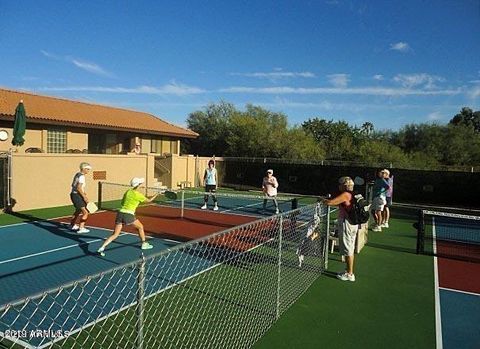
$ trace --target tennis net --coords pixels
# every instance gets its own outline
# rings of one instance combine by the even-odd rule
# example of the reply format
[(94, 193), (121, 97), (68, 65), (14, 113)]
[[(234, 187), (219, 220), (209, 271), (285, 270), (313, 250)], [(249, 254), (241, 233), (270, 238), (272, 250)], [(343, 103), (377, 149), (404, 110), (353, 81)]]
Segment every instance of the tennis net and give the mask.
[[(219, 191), (214, 194), (198, 190), (182, 190), (170, 191), (153, 187), (145, 187), (139, 189), (145, 196), (150, 196), (156, 193), (160, 193), (152, 203), (156, 205), (171, 207), (178, 209), (178, 216), (183, 217), (185, 209), (205, 209), (211, 211), (215, 209), (214, 198), (215, 198), (219, 213), (241, 214), (257, 216), (270, 215), (275, 213), (276, 209), (273, 198), (255, 193), (246, 192), (240, 193), (228, 191), (228, 192)], [(123, 195), (131, 186), (115, 183), (101, 182), (99, 185), (99, 197), (98, 208), (105, 210), (116, 210), (120, 208)], [(278, 205), (279, 212), (286, 212), (296, 208), (305, 204), (310, 204), (315, 202), (316, 198), (292, 194), (288, 195), (282, 195), (275, 197)], [(206, 207), (204, 207), (205, 201), (205, 197), (208, 198)], [(141, 208), (139, 212), (141, 215)]]
[(474, 262), (480, 262), (480, 216), (468, 215), (426, 210), (420, 210), (417, 226), (417, 253), (429, 254), (444, 257), (464, 260)]

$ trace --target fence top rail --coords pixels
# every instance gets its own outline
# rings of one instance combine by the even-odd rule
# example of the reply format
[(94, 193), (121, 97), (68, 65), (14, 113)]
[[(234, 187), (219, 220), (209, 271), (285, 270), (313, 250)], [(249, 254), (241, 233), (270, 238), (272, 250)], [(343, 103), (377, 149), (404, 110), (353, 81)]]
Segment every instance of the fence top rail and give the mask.
[(48, 289), (30, 296), (25, 297), (0, 305), (0, 313), (11, 307), (23, 304), (27, 300), (34, 300), (59, 291), (65, 288), (88, 282), (90, 280), (100, 278), (105, 275), (129, 268), (133, 268), (140, 262), (147, 262), (156, 258), (162, 257), (164, 255), (187, 249), (194, 245), (223, 236), (232, 232), (233, 231), (244, 229), (250, 226), (255, 226), (273, 219), (280, 219), (285, 216), (296, 215), (303, 211), (315, 209), (316, 205), (323, 206), (323, 203), (315, 203), (273, 216), (266, 217), (250, 222), (230, 228), (196, 239), (171, 247), (165, 249), (146, 257), (145, 257), (142, 252), (138, 259), (131, 262), (125, 263), (113, 268), (78, 279), (53, 288)]
[(454, 218), (469, 220), (472, 220), (480, 222), (480, 216), (469, 215), (453, 213), (427, 210), (422, 210), (424, 215), (437, 216), (441, 217)]

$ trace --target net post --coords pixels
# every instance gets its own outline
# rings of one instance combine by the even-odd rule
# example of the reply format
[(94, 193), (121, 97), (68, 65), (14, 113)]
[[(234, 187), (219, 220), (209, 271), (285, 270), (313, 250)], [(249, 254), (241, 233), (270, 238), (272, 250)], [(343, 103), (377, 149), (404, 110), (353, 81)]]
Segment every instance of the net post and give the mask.
[(143, 349), (144, 339), (144, 304), (145, 282), (145, 257), (142, 252), (141, 260), (137, 264), (138, 271), (137, 280), (137, 288), (136, 299), (137, 303), (136, 310), (136, 327), (137, 331), (136, 340), (136, 349)]
[(419, 209), (418, 214), (418, 220), (416, 228), (417, 228), (417, 248), (416, 253), (419, 254), (424, 254), (425, 230), (425, 215), (424, 210)]
[(181, 196), (180, 194), (181, 200), (181, 212), (180, 217), (183, 218), (184, 218), (184, 214), (185, 198), (185, 191), (183, 190), (181, 190)]
[(277, 294), (276, 315), (276, 319), (277, 321), (280, 317), (280, 309), (281, 299), (280, 295), (281, 283), (281, 271), (282, 259), (283, 227), (283, 214), (282, 214), (278, 216), (279, 218), (279, 240), (278, 247), (278, 265), (277, 286)]
[(97, 205), (99, 209), (102, 209), (102, 201), (103, 183), (104, 182), (100, 181), (98, 183), (98, 194)]

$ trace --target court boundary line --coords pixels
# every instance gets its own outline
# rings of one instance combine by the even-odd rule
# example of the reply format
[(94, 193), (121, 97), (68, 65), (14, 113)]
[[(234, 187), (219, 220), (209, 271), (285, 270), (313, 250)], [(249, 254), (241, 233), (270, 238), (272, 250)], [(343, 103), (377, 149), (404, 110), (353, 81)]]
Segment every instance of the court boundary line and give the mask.
[[(51, 253), (67, 249), (91, 244), (92, 243), (101, 241), (107, 238), (98, 238), (93, 240), (77, 244), (74, 244), (60, 247), (23, 256), (13, 258), (5, 260), (0, 260), (0, 265), (21, 260)], [(153, 236), (145, 235), (146, 239), (157, 239), (169, 242), (180, 243), (179, 241), (169, 239), (157, 238)], [(106, 231), (111, 231), (111, 229), (94, 226), (88, 225), (88, 228)], [(137, 236), (139, 234), (122, 231), (118, 237), (128, 235)], [(82, 236), (82, 234), (74, 233), (78, 236)]]
[(480, 298), (480, 293), (478, 293), (467, 291), (455, 289), (444, 287), (439, 287), (441, 290), (450, 291), (452, 292), (465, 294), (475, 296), (479, 296)]
[(438, 266), (438, 262), (436, 254), (436, 240), (435, 221), (435, 217), (432, 217), (432, 235), (433, 239), (432, 239), (434, 258), (434, 286), (435, 308), (435, 317), (436, 339), (436, 349), (443, 349), (443, 342), (442, 325), (441, 316), (440, 293), (439, 285)]

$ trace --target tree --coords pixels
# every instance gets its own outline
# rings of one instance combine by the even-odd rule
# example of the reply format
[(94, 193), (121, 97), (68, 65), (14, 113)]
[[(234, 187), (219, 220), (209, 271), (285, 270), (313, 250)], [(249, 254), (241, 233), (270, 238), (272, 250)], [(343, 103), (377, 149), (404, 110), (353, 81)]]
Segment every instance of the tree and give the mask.
[(374, 129), (374, 125), (370, 122), (365, 122), (361, 127), (361, 132), (367, 136), (369, 136), (373, 133)]
[(473, 127), (473, 128), (476, 132), (480, 132), (480, 111), (473, 112), (473, 110), (467, 107), (463, 107), (465, 108), (462, 108), (461, 112), (457, 114), (450, 120), (449, 124), (454, 125), (456, 126), (461, 125), (469, 127)]
[(227, 146), (226, 139), (229, 127), (229, 121), (231, 117), (239, 113), (232, 104), (221, 101), (220, 103), (207, 105), (204, 111), (195, 111), (188, 116), (187, 123), (188, 127), (200, 135), (197, 139), (188, 140), (185, 147), (187, 152), (204, 156), (219, 155), (223, 154)]
[(358, 128), (351, 127), (346, 121), (340, 121), (334, 122), (333, 120), (327, 121), (323, 119), (316, 118), (308, 120), (302, 124), (303, 129), (308, 133), (312, 135), (317, 142), (326, 150), (328, 159), (354, 160), (357, 159), (357, 155), (356, 150), (363, 141), (360, 131)]

